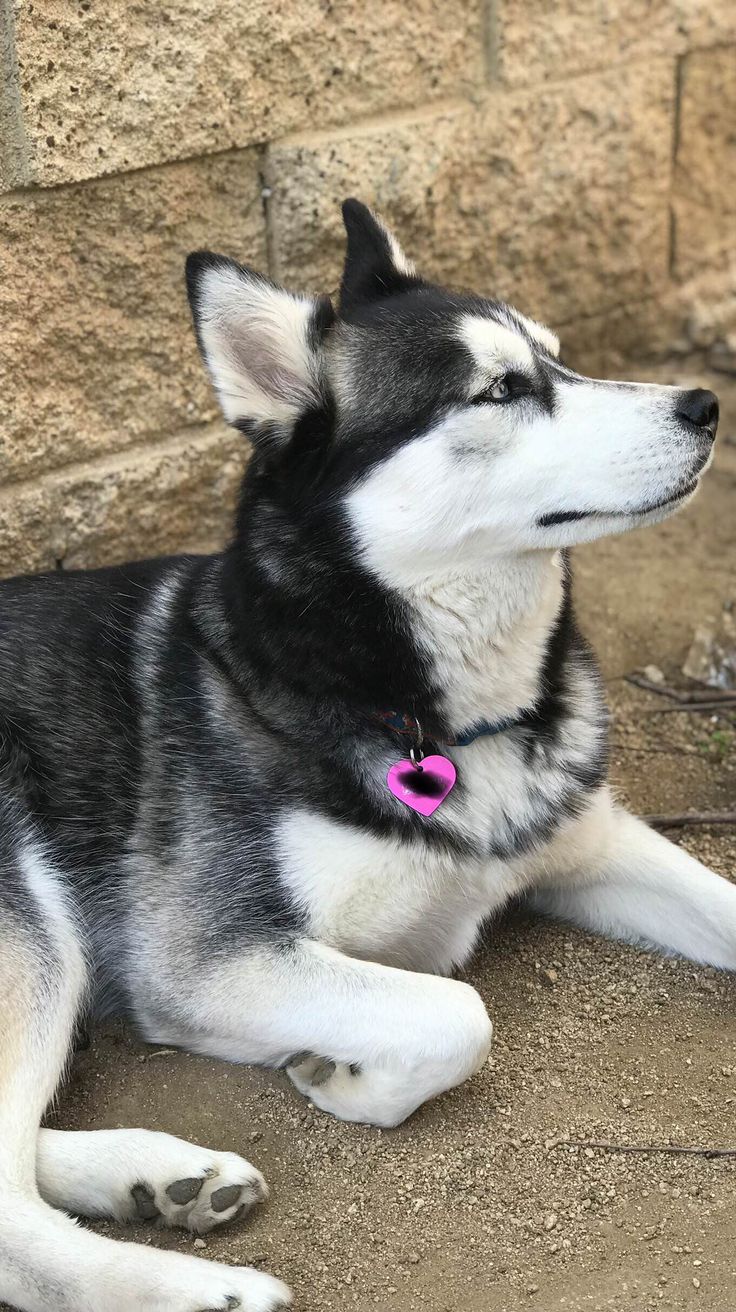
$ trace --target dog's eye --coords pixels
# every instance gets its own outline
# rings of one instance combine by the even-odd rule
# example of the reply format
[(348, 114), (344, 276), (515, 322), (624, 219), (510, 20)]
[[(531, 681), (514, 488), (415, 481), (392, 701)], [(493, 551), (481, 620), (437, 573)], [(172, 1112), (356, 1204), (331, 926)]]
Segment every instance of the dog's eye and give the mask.
[(529, 379), (519, 372), (510, 371), (488, 384), (483, 391), (471, 399), (471, 404), (481, 405), (495, 403), (511, 402), (532, 394), (532, 386)]
[(514, 398), (522, 390), (519, 385), (522, 380), (511, 373), (496, 379), (485, 387), (483, 391), (472, 398), (472, 403), (480, 405), (503, 402)]

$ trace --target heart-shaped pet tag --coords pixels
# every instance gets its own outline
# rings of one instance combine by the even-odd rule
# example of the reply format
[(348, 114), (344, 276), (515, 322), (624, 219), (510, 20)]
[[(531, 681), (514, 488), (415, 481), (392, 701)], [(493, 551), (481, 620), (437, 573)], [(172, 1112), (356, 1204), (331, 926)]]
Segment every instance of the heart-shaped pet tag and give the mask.
[(422, 760), (420, 768), (415, 767), (410, 761), (404, 760), (398, 762), (390, 768), (387, 777), (389, 791), (402, 802), (424, 816), (430, 816), (441, 805), (456, 783), (456, 770), (453, 762), (441, 755), (430, 755)]

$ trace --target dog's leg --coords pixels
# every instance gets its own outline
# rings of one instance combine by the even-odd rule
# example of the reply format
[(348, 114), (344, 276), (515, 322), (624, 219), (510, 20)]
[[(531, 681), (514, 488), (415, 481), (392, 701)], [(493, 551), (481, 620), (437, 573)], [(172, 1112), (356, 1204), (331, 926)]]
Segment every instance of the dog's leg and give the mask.
[(608, 936), (654, 946), (703, 963), (736, 970), (736, 886), (712, 872), (693, 857), (626, 812), (605, 802), (588, 824), (580, 851), (574, 831), (570, 836), (574, 857), (573, 866), (549, 886), (542, 885), (531, 894), (531, 903), (536, 909)]
[[(193, 1257), (112, 1241), (79, 1228), (73, 1220), (48, 1206), (39, 1196), (36, 1180), (38, 1124), (64, 1066), (85, 981), (84, 956), (61, 885), (44, 856), (27, 841), (12, 816), (12, 827), (0, 823), (0, 1298), (25, 1312), (140, 1312), (207, 1312), (239, 1307), (245, 1312), (268, 1312), (289, 1302), (288, 1290), (281, 1283), (257, 1271), (202, 1262)], [(0, 804), (0, 822), (7, 818)]]
[(151, 1041), (172, 1042), (227, 1060), (286, 1067), (294, 1084), (321, 1108), (343, 1119), (390, 1126), (400, 1123), (424, 1101), (464, 1081), (484, 1063), (490, 1047), (491, 1024), (479, 995), (465, 983), (353, 959), (319, 942), (303, 939), (234, 955), (231, 961), (177, 960), (170, 1012), (163, 1004), (157, 1014), (142, 1005), (138, 1019)]

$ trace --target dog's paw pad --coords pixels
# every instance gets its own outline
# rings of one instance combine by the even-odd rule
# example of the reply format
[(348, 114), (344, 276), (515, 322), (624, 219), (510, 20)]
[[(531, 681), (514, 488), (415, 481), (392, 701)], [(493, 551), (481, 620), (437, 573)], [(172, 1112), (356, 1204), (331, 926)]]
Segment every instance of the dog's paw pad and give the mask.
[(217, 1189), (211, 1194), (210, 1201), (210, 1206), (215, 1213), (221, 1213), (241, 1203), (241, 1187), (238, 1183), (228, 1186), (223, 1186)]
[(167, 1187), (166, 1194), (171, 1201), (178, 1205), (184, 1205), (193, 1201), (199, 1195), (204, 1183), (204, 1178), (190, 1177), (176, 1181)]
[(335, 1071), (337, 1065), (331, 1060), (324, 1058), (313, 1072), (311, 1078), (311, 1084), (316, 1087), (322, 1086), (331, 1078)]
[[(196, 1233), (203, 1234), (215, 1227), (242, 1217), (269, 1195), (264, 1178), (254, 1167), (244, 1160), (232, 1154), (219, 1154), (216, 1165), (197, 1181), (198, 1187), (194, 1193), (194, 1182), (188, 1178), (176, 1182), (165, 1190), (169, 1206), (161, 1208), (166, 1224), (183, 1226)], [(183, 1199), (185, 1192), (192, 1196)]]
[(299, 1061), (290, 1063), (287, 1068), (287, 1074), (299, 1091), (309, 1097), (312, 1090), (320, 1090), (329, 1084), (348, 1083), (362, 1074), (362, 1067), (357, 1063), (348, 1064), (336, 1062), (329, 1058), (310, 1055), (308, 1057), (300, 1056)]
[(287, 1072), (292, 1080), (302, 1091), (306, 1091), (309, 1087), (321, 1087), (335, 1074), (336, 1064), (331, 1058), (299, 1054), (297, 1060), (291, 1062), (287, 1068)]
[(130, 1188), (137, 1218), (143, 1220), (152, 1220), (158, 1218), (161, 1214), (156, 1204), (154, 1192), (143, 1184), (138, 1184)]

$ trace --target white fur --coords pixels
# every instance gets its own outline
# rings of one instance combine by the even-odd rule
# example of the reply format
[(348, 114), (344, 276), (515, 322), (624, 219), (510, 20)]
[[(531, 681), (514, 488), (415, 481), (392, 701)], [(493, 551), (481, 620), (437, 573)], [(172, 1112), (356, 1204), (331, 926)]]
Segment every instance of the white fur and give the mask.
[(304, 296), (292, 295), (231, 265), (207, 267), (202, 274), (199, 292), (200, 316), (199, 329), (205, 359), (226, 418), (231, 424), (242, 420), (290, 424), (317, 399), (319, 388), (319, 367), (317, 355), (309, 346), (308, 329), (314, 310), (314, 300)]
[(414, 632), (432, 663), (435, 685), (443, 690), (444, 710), (455, 735), (482, 720), (496, 721), (531, 705), (538, 692), (539, 670), (544, 657), (547, 639), (562, 604), (562, 568), (557, 552), (532, 552), (501, 559), (475, 572), (443, 575), (404, 587), (414, 615)]
[(503, 486), (525, 503), (533, 501), (537, 515), (564, 509), (595, 510), (597, 519), (567, 526), (561, 545), (590, 539), (665, 517), (673, 508), (642, 513), (642, 507), (674, 494), (695, 472), (696, 446), (675, 417), (677, 389), (655, 385), (581, 380), (567, 383), (562, 378), (558, 389), (559, 409), (552, 418), (545, 416), (524, 428), (516, 450), (520, 462), (516, 474), (511, 471), (510, 451), (506, 452), (497, 472)]
[(518, 310), (514, 310), (510, 323), (521, 323), (529, 335), (549, 354), (555, 358), (559, 356), (560, 348), (560, 341), (557, 335), (546, 326), (522, 314)]
[[(461, 861), (445, 851), (380, 836), (322, 816), (296, 811), (280, 825), (277, 835), (279, 859), (284, 881), (297, 906), (307, 915), (308, 935), (352, 956), (431, 973), (449, 974), (454, 966), (467, 960), (475, 944), (479, 922), (489, 909), (488, 879), (483, 861)], [(387, 752), (385, 771), (400, 756), (400, 752)], [(505, 878), (502, 899), (512, 891)]]
[(507, 327), (496, 319), (489, 319), (482, 315), (463, 315), (458, 324), (459, 337), (467, 347), (478, 366), (478, 376), (475, 383), (480, 387), (513, 369), (528, 370), (533, 369), (534, 357), (529, 344), (517, 329)]
[[(48, 937), (46, 960), (55, 964), (38, 978), (34, 958), (35, 944), (14, 933), (7, 941), (0, 920), (0, 1077), (2, 1088), (0, 1107), (0, 1180), (9, 1189), (25, 1190), (35, 1185), (36, 1140), (39, 1121), (54, 1091), (60, 1070), (64, 1068), (73, 1018), (86, 992), (87, 966), (74, 915), (56, 873), (40, 849), (29, 837), (21, 846), (20, 863), (28, 887), (37, 902)], [(39, 1008), (44, 1008), (52, 1014), (39, 1018)]]
[(736, 886), (712, 872), (685, 851), (621, 809), (610, 807), (586, 836), (583, 844), (564, 853), (558, 850), (552, 862), (544, 852), (534, 861), (532, 874), (538, 885), (531, 902), (541, 912), (569, 920), (608, 936), (655, 947), (728, 970), (736, 970)]
[(533, 368), (534, 358), (531, 348), (520, 332), (490, 317), (468, 314), (461, 317), (458, 325), (459, 335), (477, 362), (481, 384), (513, 368), (524, 370)]
[[(613, 846), (619, 817), (605, 788), (593, 797), (581, 818), (564, 822), (555, 837), (530, 854), (509, 860), (467, 859), (427, 845), (381, 838), (325, 817), (296, 812), (279, 828), (278, 848), (283, 877), (299, 906), (308, 916), (308, 935), (354, 957), (400, 965), (405, 969), (443, 974), (469, 962), (482, 922), (505, 905), (510, 898), (537, 885), (553, 886), (560, 878), (577, 882), (577, 870), (585, 870)], [(490, 770), (486, 776), (486, 805), (491, 797)], [(476, 744), (481, 751), (491, 745), (487, 741)], [(476, 805), (471, 797), (467, 807), (468, 814)]]
[(19, 859), (20, 869), (27, 887), (33, 896), (42, 915), (64, 967), (64, 972), (71, 992), (81, 997), (86, 989), (87, 971), (84, 947), (80, 932), (75, 909), (71, 904), (62, 882), (39, 844), (29, 838), (21, 847)]
[(411, 277), (416, 275), (416, 268), (414, 264), (405, 254), (397, 238), (378, 215), (374, 214), (374, 219), (387, 238), (392, 262), (396, 270), (403, 275)]

